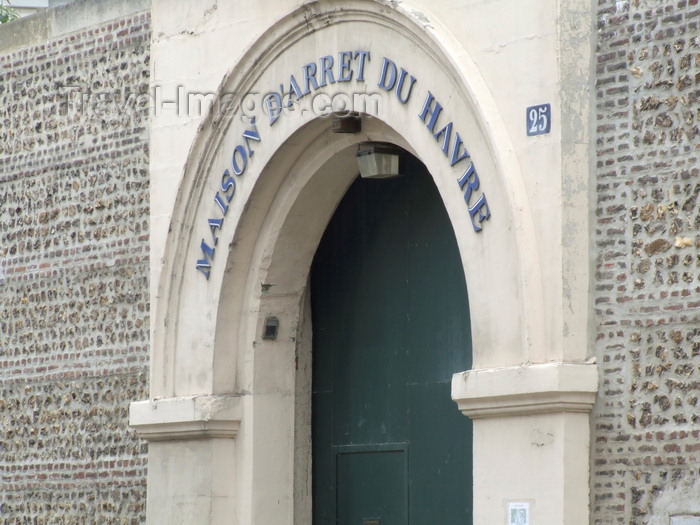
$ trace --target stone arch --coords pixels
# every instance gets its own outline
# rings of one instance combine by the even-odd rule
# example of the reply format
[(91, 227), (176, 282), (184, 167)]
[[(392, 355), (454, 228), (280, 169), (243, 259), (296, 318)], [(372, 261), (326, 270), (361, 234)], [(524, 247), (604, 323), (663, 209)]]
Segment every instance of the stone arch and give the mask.
[[(469, 292), (474, 370), (454, 375), (451, 392), (461, 411), (474, 419), (474, 522), (492, 523), (506, 512), (498, 504), (531, 492), (549, 501), (538, 509), (545, 522), (567, 507), (573, 520), (587, 520), (588, 415), (597, 387), (596, 365), (563, 361), (555, 315), (546, 315), (543, 272), (557, 266), (556, 258), (540, 261), (540, 248), (547, 240), (535, 234), (534, 221), (516, 151), (488, 85), (459, 41), (434, 18), (411, 1), (383, 3), (372, 0), (351, 0), (340, 5), (316, 1), (284, 15), (257, 39), (223, 80), (217, 93), (233, 111), (211, 111), (202, 123), (188, 157), (173, 210), (163, 260), (151, 263), (160, 268), (154, 315), (151, 360), (151, 399), (131, 405), (131, 424), (149, 440), (149, 524), (178, 522), (184, 508), (188, 522), (210, 523), (273, 523), (308, 522), (308, 435), (302, 401), (309, 378), (297, 370), (309, 354), (306, 289), (309, 266), (326, 223), (355, 174), (352, 156), (358, 142), (379, 140), (397, 143), (421, 160), (431, 174), (454, 229)], [(257, 106), (256, 122), (243, 118), (247, 94), (268, 94), (295, 75), (302, 79), (309, 63), (323, 69), (322, 56), (364, 50), (375, 76), (355, 74), (354, 82), (334, 82), (313, 90), (331, 97), (357, 89), (377, 93), (378, 106), (362, 109), (362, 131), (357, 134), (332, 134), (329, 117), (321, 117), (314, 108), (283, 115), (273, 123)], [(492, 215), (476, 233), (470, 212), (468, 168), (473, 161)], [(413, 95), (381, 88), (383, 59), (392, 59), (397, 69), (405, 68), (405, 79), (416, 78)], [(280, 318), (279, 334), (273, 342), (262, 337), (263, 323), (271, 315)], [(470, 155), (467, 163), (451, 163), (457, 131)], [(546, 431), (553, 446), (533, 449), (532, 437)], [(203, 255), (211, 264), (206, 279), (195, 265)], [(552, 473), (532, 473), (535, 462), (552, 465)], [(454, 135), (446, 152), (442, 146), (450, 122)], [(233, 194), (227, 179), (238, 170)], [(443, 108), (433, 127), (438, 100)], [(494, 464), (510, 466), (494, 473)]]
[[(267, 79), (298, 72), (304, 60), (305, 45), (323, 33), (326, 41), (336, 41), (339, 49), (352, 48), (355, 28), (366, 34), (384, 33), (413, 44), (401, 54), (422, 67), (415, 73), (422, 90), (416, 101), (418, 112), (428, 89), (449, 102), (444, 111), (462, 134), (488, 196), (492, 217), (482, 232), (474, 233), (457, 179), (461, 173), (451, 167), (413, 107), (403, 111), (391, 92), (380, 93), (384, 104), (397, 107), (383, 115), (365, 118), (362, 134), (329, 142), (328, 121), (311, 115), (282, 119), (271, 128), (258, 119), (258, 126), (266, 128), (265, 147), (256, 151), (230, 205), (235, 207), (219, 237), (215, 267), (208, 282), (193, 267), (206, 231), (206, 217), (211, 213), (214, 190), (228, 155), (243, 129), (236, 120), (237, 112), (209, 114), (191, 151), (172, 218), (155, 315), (152, 368), (152, 393), (163, 396), (235, 391), (237, 368), (231, 365), (231, 353), (252, 343), (253, 323), (244, 335), (236, 321), (247, 308), (252, 296), (240, 293), (266, 260), (267, 272), (277, 272), (276, 262), (290, 259), (283, 249), (291, 243), (270, 244), (276, 229), (292, 223), (280, 222), (264, 233), (260, 229), (264, 223), (281, 219), (271, 205), (285, 179), (281, 163), (300, 162), (312, 144), (327, 144), (312, 154), (320, 166), (324, 155), (337, 147), (361, 140), (392, 138), (424, 161), (433, 175), (456, 231), (472, 302), (475, 360), (475, 368), (546, 360), (546, 343), (537, 245), (519, 167), (500, 116), (478, 69), (447, 31), (404, 4), (392, 6), (361, 0), (345, 3), (342, 9), (320, 3), (307, 5), (279, 20), (247, 51), (244, 58), (222, 82), (219, 93), (233, 94), (235, 104), (242, 102), (239, 93), (257, 92)], [(256, 294), (259, 302), (262, 292), (249, 287), (247, 293)], [(329, 202), (340, 199), (342, 187), (337, 195), (329, 195)], [(232, 246), (225, 264), (222, 260), (228, 246)], [(303, 188), (294, 188), (298, 197)]]

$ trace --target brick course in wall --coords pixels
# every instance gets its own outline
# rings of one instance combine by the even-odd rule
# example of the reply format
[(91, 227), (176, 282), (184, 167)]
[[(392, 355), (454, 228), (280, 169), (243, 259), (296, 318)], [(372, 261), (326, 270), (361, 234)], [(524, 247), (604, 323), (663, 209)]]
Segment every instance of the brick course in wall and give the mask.
[(128, 426), (128, 403), (148, 397), (149, 315), (148, 279), (149, 225), (148, 122), (147, 92), (149, 75), (150, 15), (144, 12), (0, 55), (0, 354), (0, 521), (4, 524), (43, 524), (142, 523), (145, 519), (147, 447)]
[(592, 420), (591, 523), (602, 525), (668, 523), (669, 515), (688, 506), (688, 494), (700, 495), (700, 241), (700, 14), (699, 0), (599, 0), (598, 5), (598, 33), (596, 83), (597, 130), (596, 210), (594, 295), (596, 322), (596, 352), (601, 374), (600, 392)]

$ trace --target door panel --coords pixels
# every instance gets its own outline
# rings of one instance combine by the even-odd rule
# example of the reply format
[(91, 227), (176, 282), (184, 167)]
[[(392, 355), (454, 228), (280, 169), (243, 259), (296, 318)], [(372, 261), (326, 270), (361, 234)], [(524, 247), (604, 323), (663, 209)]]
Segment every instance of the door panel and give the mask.
[[(411, 429), (410, 438), (409, 460), (411, 468), (409, 513), (411, 524), (470, 524), (472, 499), (471, 478), (471, 422), (456, 409), (451, 411), (445, 405), (449, 406), (451, 385), (447, 383), (412, 384), (408, 391), (409, 403), (411, 407), (409, 424)], [(469, 428), (469, 436), (455, 430)]]
[(383, 525), (406, 523), (408, 510), (407, 456), (405, 446), (398, 448), (391, 447), (383, 449), (369, 446), (363, 449), (356, 447), (337, 451), (337, 501), (338, 525), (363, 525), (367, 523)]
[(450, 397), (451, 374), (471, 368), (471, 347), (467, 290), (453, 230), (431, 177), (417, 159), (412, 159), (401, 178), (379, 181), (358, 179), (343, 198), (321, 241), (312, 268), (311, 285), (314, 334), (313, 353), (313, 476), (314, 524), (393, 525), (436, 523), (471, 524), (471, 421), (460, 414)]

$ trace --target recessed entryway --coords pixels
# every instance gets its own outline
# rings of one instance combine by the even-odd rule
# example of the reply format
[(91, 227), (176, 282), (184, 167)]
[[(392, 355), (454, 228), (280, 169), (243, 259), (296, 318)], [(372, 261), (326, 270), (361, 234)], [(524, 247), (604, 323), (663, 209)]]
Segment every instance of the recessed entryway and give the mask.
[(313, 323), (313, 488), (314, 524), (364, 525), (417, 524), (434, 523), (467, 524), (472, 523), (472, 423), (459, 412), (449, 393), (453, 373), (471, 368), (471, 341), (468, 300), (463, 268), (451, 224), (430, 174), (416, 158), (407, 154), (400, 177), (382, 180), (357, 179), (347, 192), (326, 229), (312, 266), (311, 288)]

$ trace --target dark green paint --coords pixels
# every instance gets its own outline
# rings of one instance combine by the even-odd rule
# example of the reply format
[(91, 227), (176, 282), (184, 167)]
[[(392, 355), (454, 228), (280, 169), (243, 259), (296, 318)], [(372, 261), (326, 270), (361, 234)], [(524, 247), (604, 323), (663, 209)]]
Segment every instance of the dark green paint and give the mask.
[(451, 374), (471, 368), (471, 344), (467, 294), (461, 262), (452, 227), (432, 179), (417, 159), (410, 160), (404, 177), (379, 181), (357, 179), (341, 202), (322, 239), (312, 269), (312, 305), (314, 332), (313, 407), (313, 457), (314, 525), (358, 525), (378, 519), (381, 525), (470, 524), (472, 492), (471, 421), (460, 414), (450, 396)]

